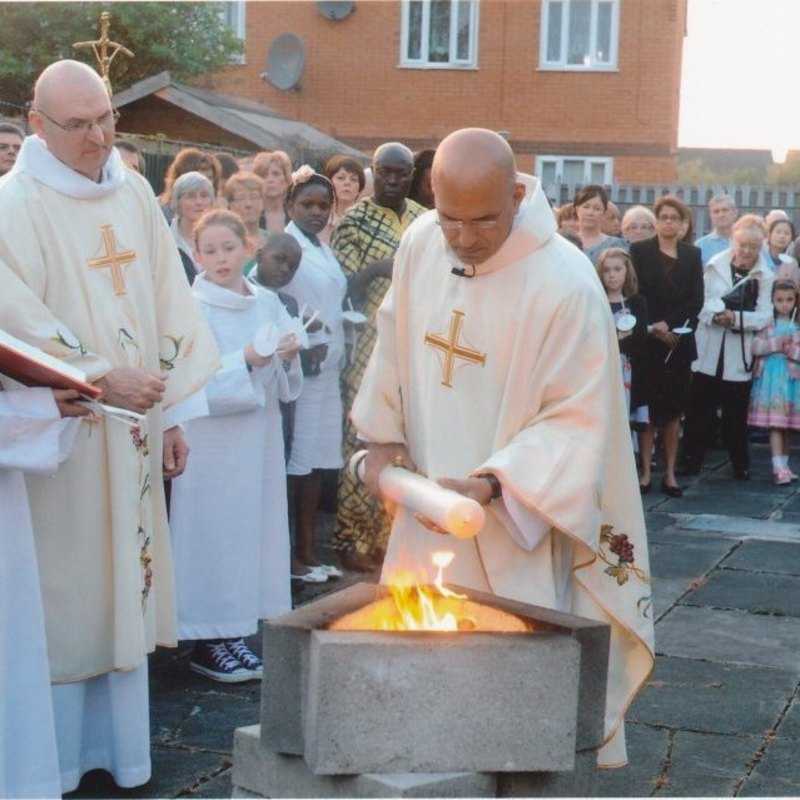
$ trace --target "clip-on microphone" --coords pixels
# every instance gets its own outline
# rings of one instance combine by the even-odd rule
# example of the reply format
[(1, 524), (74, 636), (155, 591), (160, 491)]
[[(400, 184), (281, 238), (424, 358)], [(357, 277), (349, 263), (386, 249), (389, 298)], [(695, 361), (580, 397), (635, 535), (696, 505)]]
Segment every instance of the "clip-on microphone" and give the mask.
[(451, 273), (459, 277), (472, 278), (476, 277), (476, 269), (475, 265), (469, 265), (472, 270), (472, 274), (467, 274), (466, 269), (462, 268), (454, 267), (451, 269)]

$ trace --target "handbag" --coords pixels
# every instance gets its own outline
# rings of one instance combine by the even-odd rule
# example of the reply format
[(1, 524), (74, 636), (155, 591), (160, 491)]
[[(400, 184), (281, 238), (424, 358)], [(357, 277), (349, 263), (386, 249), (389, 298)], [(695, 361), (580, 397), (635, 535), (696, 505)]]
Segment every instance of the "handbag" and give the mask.
[(726, 309), (739, 313), (739, 328), (741, 348), (742, 364), (747, 373), (752, 372), (755, 360), (754, 356), (748, 365), (745, 352), (745, 333), (743, 323), (743, 312), (755, 312), (759, 291), (759, 279), (746, 279), (741, 280), (725, 295), (721, 298), (725, 305)]
[(721, 298), (725, 305), (726, 309), (736, 311), (745, 312), (755, 312), (759, 291), (759, 281), (756, 279), (743, 279), (730, 291)]

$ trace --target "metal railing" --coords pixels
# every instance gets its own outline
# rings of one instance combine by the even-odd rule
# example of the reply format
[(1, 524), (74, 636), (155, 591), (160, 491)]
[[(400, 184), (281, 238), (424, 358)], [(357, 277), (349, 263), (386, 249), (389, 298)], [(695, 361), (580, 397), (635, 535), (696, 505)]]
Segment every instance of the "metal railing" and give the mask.
[[(800, 220), (800, 186), (709, 184), (616, 184), (606, 187), (610, 198), (623, 212), (633, 205), (643, 205), (651, 207), (659, 196), (670, 194), (677, 196), (688, 206), (692, 214), (695, 238), (705, 235), (711, 228), (708, 212), (708, 200), (716, 194), (725, 193), (734, 198), (740, 213), (755, 213), (764, 215), (773, 209), (784, 209), (796, 226)], [(554, 183), (544, 186), (545, 193), (555, 207), (571, 202), (581, 184)]]

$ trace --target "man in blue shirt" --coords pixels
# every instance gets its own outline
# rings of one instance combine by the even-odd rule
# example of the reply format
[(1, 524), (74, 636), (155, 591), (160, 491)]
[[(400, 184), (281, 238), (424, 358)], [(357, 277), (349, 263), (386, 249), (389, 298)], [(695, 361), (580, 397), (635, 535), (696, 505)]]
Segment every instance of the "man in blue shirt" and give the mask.
[(703, 266), (705, 266), (712, 257), (731, 247), (731, 229), (738, 216), (738, 210), (732, 197), (726, 194), (717, 194), (709, 200), (709, 216), (713, 228), (711, 232), (696, 241), (695, 245), (701, 249)]

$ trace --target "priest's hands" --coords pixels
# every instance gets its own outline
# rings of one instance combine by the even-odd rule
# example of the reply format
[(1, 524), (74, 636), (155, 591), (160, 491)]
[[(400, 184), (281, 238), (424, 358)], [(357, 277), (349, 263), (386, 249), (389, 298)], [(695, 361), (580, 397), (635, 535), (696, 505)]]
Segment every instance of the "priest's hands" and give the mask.
[(405, 445), (397, 443), (382, 444), (370, 443), (367, 447), (367, 455), (364, 462), (364, 483), (368, 491), (375, 497), (381, 497), (378, 479), (381, 472), (385, 467), (390, 465), (403, 467), (416, 473), (416, 466), (410, 457), (408, 450)]
[(122, 367), (113, 369), (95, 383), (102, 390), (104, 403), (140, 413), (145, 413), (157, 403), (161, 402), (166, 386), (167, 373), (154, 373), (143, 369), (130, 367)]
[(54, 400), (62, 418), (71, 417), (93, 416), (91, 410), (85, 405), (79, 402), (80, 396), (76, 390), (54, 389), (53, 392)]
[(170, 479), (180, 476), (185, 469), (189, 452), (189, 448), (183, 435), (182, 429), (178, 425), (164, 431), (163, 438), (163, 478)]
[(244, 348), (244, 358), (247, 365), (252, 368), (260, 368), (265, 366), (270, 363), (272, 356), (263, 357), (258, 354), (251, 343)]
[(454, 491), (464, 496), (474, 500), (484, 507), (492, 501), (492, 486), (486, 478), (478, 477), (471, 477), (464, 479), (454, 479), (444, 478), (437, 480), (437, 483), (444, 488)]

